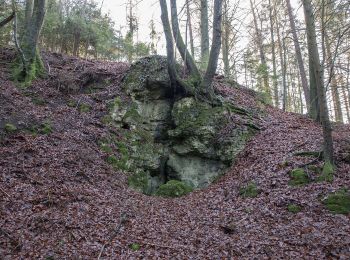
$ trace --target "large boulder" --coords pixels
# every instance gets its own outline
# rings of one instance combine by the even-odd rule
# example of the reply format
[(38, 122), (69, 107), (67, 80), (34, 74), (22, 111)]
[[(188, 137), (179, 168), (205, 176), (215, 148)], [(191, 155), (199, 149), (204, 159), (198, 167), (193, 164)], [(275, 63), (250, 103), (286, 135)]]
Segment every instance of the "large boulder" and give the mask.
[(138, 176), (142, 173), (142, 191), (146, 193), (153, 193), (161, 184), (173, 179), (182, 181), (194, 188), (202, 188), (207, 186), (227, 169), (252, 135), (257, 131), (250, 126), (251, 115), (238, 110), (230, 103), (224, 102), (222, 106), (213, 107), (209, 104), (176, 92), (171, 88), (167, 68), (166, 57), (152, 56), (140, 60), (132, 65), (122, 82), (122, 88), (129, 98), (115, 102), (111, 115), (117, 125), (125, 132), (123, 141), (129, 152), (127, 167), (130, 172), (135, 172)]

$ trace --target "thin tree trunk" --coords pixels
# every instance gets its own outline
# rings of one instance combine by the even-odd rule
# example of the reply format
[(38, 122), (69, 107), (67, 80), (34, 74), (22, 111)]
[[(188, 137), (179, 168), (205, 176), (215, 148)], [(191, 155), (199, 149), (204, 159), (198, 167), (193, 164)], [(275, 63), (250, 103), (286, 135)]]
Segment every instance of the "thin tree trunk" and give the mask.
[(307, 80), (304, 64), (297, 34), (292, 8), (290, 2), (290, 0), (286, 0), (287, 9), (290, 23), (291, 31), (292, 33), (296, 56), (298, 64), (299, 71), (303, 90), (307, 108), (308, 112), (310, 109), (310, 92)]
[(195, 57), (194, 46), (193, 30), (192, 27), (192, 23), (190, 7), (189, 2), (191, 0), (187, 0), (186, 3), (187, 15), (189, 30), (190, 46), (191, 54), (194, 60)]
[(204, 70), (207, 68), (209, 57), (209, 35), (208, 14), (208, 1), (206, 0), (200, 0), (200, 13), (201, 17), (200, 22), (201, 42), (201, 69)]
[(282, 40), (283, 59), (282, 73), (283, 81), (283, 111), (287, 111), (288, 91), (287, 83), (286, 80), (287, 66), (287, 62), (286, 47), (285, 42), (286, 40), (284, 36)]
[(332, 56), (330, 44), (328, 34), (326, 28), (324, 30), (325, 47), (326, 53), (326, 58), (329, 72), (330, 82), (330, 87), (332, 95), (332, 99), (334, 107), (335, 119), (336, 122), (343, 122), (343, 117), (342, 113), (341, 104), (337, 81), (336, 75), (334, 75), (334, 70), (332, 67), (333, 65), (332, 60)]
[(255, 28), (256, 34), (256, 38), (259, 50), (261, 66), (262, 66), (263, 74), (264, 90), (271, 99), (271, 91), (269, 85), (267, 66), (267, 64), (264, 50), (263, 46), (263, 42), (262, 36), (260, 30), (258, 26), (257, 19), (255, 12), (255, 8), (253, 4), (252, 0), (250, 0), (251, 8), (253, 16), (253, 20)]
[(227, 0), (222, 0), (224, 1), (223, 20), (222, 25), (223, 29), (222, 38), (222, 55), (224, 67), (224, 73), (225, 77), (229, 78), (230, 77), (230, 73), (229, 54), (229, 29), (228, 13), (228, 9)]
[(222, 0), (214, 0), (214, 10), (213, 25), (213, 29), (212, 44), (209, 57), (208, 66), (201, 85), (204, 91), (206, 91), (212, 99), (214, 96), (214, 89), (212, 85), (213, 78), (217, 69), (218, 59), (220, 53), (221, 45), (221, 36), (222, 30), (221, 32), (222, 16)]
[(11, 21), (12, 21), (13, 17), (14, 19), (15, 13), (16, 12), (12, 12), (12, 14), (6, 18), (1, 21), (0, 22), (0, 28), (4, 26)]
[(309, 63), (313, 64), (313, 71), (310, 71), (310, 74), (313, 74), (315, 80), (318, 99), (318, 103), (320, 115), (320, 119), (323, 127), (324, 155), (325, 162), (333, 164), (333, 147), (332, 130), (329, 118), (327, 103), (324, 86), (322, 66), (321, 65), (318, 51), (316, 31), (315, 30), (315, 25), (312, 7), (310, 0), (302, 0), (305, 18), (307, 37), (308, 42), (309, 58)]
[(181, 56), (187, 67), (192, 77), (196, 78), (199, 81), (201, 77), (198, 69), (191, 55), (188, 51), (181, 35), (178, 22), (177, 8), (176, 4), (176, 0), (172, 0), (170, 1), (171, 5), (171, 17), (173, 33), (174, 39), (175, 37), (176, 44)]
[(166, 0), (159, 0), (161, 9), (161, 18), (163, 26), (164, 34), (166, 39), (167, 59), (168, 71), (172, 87), (175, 89), (176, 85), (176, 68), (175, 66), (176, 62), (174, 56), (174, 46), (173, 41), (170, 24), (169, 20), (168, 11), (167, 7)]
[(273, 12), (273, 8), (271, 4), (271, 0), (269, 0), (269, 13), (270, 25), (271, 45), (272, 51), (271, 49), (272, 54), (273, 68), (273, 80), (274, 92), (274, 96), (275, 106), (278, 107), (279, 107), (279, 101), (278, 88), (277, 75), (276, 56), (275, 46), (274, 31)]

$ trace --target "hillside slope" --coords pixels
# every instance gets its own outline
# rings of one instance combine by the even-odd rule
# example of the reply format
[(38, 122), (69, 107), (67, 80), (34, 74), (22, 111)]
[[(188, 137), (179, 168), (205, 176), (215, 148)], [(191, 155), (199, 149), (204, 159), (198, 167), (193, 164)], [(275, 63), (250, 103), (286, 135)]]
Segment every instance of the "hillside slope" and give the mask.
[[(119, 88), (120, 79), (128, 68), (128, 64), (86, 61), (55, 54), (45, 54), (45, 62), (49, 69), (49, 78), (35, 81), (32, 88), (20, 90), (10, 81), (9, 67), (14, 55), (10, 50), (1, 50), (0, 55), (0, 217), (0, 255), (2, 259), (98, 259), (168, 259), (172, 258), (187, 259), (278, 258), (350, 258), (350, 226), (349, 215), (335, 215), (326, 210), (321, 201), (326, 194), (342, 187), (350, 187), (350, 164), (346, 163), (350, 144), (350, 125), (337, 126), (334, 133), (337, 167), (335, 178), (332, 183), (316, 182), (300, 187), (289, 186), (289, 171), (314, 159), (292, 155), (296, 151), (319, 150), (322, 144), (320, 127), (306, 117), (265, 107), (266, 115), (262, 120), (263, 130), (253, 138), (226, 175), (206, 189), (196, 191), (184, 197), (173, 199), (146, 196), (128, 188), (126, 174), (115, 170), (105, 161), (107, 155), (99, 148), (99, 140), (112, 135), (118, 137), (118, 130), (104, 125), (101, 121), (108, 112), (108, 103), (116, 96), (123, 96)], [(216, 86), (221, 93), (243, 108), (260, 106), (251, 91), (241, 88), (231, 88), (216, 80)], [(261, 192), (254, 198), (239, 197), (239, 188), (254, 180)], [(287, 206), (292, 203), (300, 205), (302, 210), (295, 214), (288, 211)], [(9, 123), (17, 127), (16, 131), (4, 130)]]

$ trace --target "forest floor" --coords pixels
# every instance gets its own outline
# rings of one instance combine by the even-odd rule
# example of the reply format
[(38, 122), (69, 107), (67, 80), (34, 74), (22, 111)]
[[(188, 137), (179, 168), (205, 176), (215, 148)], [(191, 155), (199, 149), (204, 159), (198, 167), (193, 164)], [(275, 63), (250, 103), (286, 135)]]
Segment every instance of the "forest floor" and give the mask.
[[(107, 154), (100, 150), (99, 141), (111, 135), (119, 137), (118, 130), (105, 125), (100, 121), (108, 112), (108, 104), (114, 97), (122, 95), (118, 85), (129, 66), (123, 63), (95, 62), (54, 54), (45, 54), (45, 64), (49, 69), (49, 77), (34, 82), (32, 87), (25, 89), (17, 88), (10, 80), (10, 66), (15, 54), (9, 50), (0, 50), (0, 259), (174, 259), (301, 258), (315, 259), (336, 258), (350, 259), (350, 216), (331, 214), (321, 202), (325, 195), (342, 187), (350, 187), (350, 166), (344, 159), (345, 150), (350, 148), (350, 125), (334, 125), (334, 135), (337, 168), (333, 182), (312, 182), (304, 186), (293, 187), (289, 185), (289, 171), (314, 159), (292, 155), (297, 151), (320, 150), (322, 143), (321, 128), (305, 116), (283, 112), (266, 105), (265, 116), (261, 121), (262, 130), (252, 139), (225, 176), (204, 190), (195, 191), (186, 196), (174, 199), (146, 196), (128, 188), (126, 174), (115, 170), (105, 161)], [(251, 91), (241, 88), (229, 88), (216, 80), (216, 86), (221, 93), (243, 108), (260, 106)], [(251, 181), (255, 181), (261, 192), (254, 198), (239, 197), (239, 188)], [(301, 205), (300, 213), (290, 213), (286, 207), (292, 203)], [(5, 133), (4, 128), (7, 123), (15, 125), (18, 129), (12, 133)]]

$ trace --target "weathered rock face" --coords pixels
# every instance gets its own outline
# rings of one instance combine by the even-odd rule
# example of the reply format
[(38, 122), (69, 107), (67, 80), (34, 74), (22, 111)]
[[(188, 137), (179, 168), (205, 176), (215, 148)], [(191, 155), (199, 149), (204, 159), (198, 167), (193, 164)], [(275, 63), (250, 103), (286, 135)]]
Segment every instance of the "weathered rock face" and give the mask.
[[(229, 167), (236, 156), (244, 147), (249, 138), (254, 134), (255, 130), (249, 127), (249, 115), (238, 114), (236, 109), (228, 103), (218, 107), (212, 107), (206, 103), (198, 101), (192, 97), (186, 97), (180, 93), (176, 93), (170, 86), (165, 57), (153, 56), (142, 59), (131, 66), (123, 81), (122, 87), (131, 99), (127, 101), (121, 101), (115, 102), (112, 112), (112, 117), (117, 124), (125, 129), (124, 142), (128, 148), (129, 156), (126, 166), (129, 170), (143, 176), (140, 185), (142, 192), (151, 193), (160, 185), (171, 179), (181, 180), (194, 188), (202, 188), (207, 186)], [(131, 186), (138, 187), (137, 182)]]

